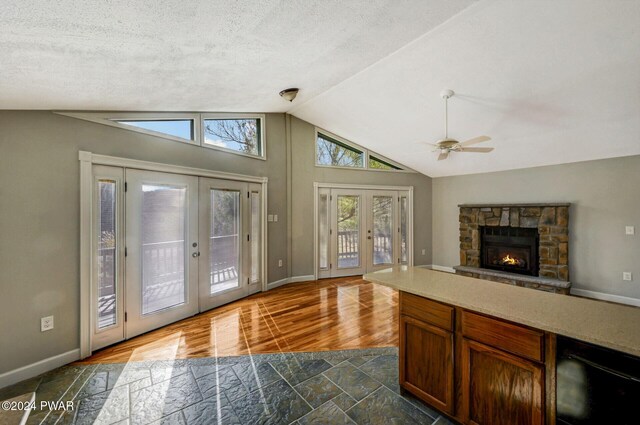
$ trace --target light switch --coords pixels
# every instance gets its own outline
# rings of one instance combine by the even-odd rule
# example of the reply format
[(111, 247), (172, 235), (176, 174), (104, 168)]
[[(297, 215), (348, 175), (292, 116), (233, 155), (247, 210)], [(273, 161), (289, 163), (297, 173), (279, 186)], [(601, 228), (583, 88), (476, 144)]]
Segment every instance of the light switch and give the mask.
[(273, 220), (274, 222), (278, 222), (278, 215), (276, 214), (274, 215), (273, 216)]
[(634, 235), (635, 233), (635, 227), (633, 226), (627, 226), (626, 225), (625, 230), (626, 235)]
[(630, 272), (623, 272), (623, 280), (628, 281), (632, 281), (632, 273)]
[(268, 223), (269, 222), (273, 222), (274, 220), (274, 216), (271, 214), (269, 214), (267, 218)]

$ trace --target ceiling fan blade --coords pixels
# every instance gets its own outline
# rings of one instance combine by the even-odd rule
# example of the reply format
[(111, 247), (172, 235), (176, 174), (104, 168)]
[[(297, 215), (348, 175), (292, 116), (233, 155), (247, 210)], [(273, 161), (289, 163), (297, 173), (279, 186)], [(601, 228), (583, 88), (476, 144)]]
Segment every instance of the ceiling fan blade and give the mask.
[(465, 147), (463, 147), (458, 150), (460, 152), (468, 152), (483, 153), (487, 153), (493, 151), (494, 149), (493, 147), (489, 147), (485, 148), (481, 147), (469, 147), (471, 148)]
[(480, 136), (476, 137), (460, 143), (461, 146), (469, 146), (491, 140), (491, 138), (487, 136)]
[(448, 155), (449, 155), (449, 151), (444, 151), (443, 153), (442, 151), (438, 157), (438, 161), (447, 159)]

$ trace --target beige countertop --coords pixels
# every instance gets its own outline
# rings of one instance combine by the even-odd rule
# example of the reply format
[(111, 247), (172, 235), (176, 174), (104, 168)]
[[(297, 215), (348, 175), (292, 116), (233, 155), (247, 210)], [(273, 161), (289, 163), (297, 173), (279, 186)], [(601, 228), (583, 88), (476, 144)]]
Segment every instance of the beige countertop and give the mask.
[(364, 279), (376, 283), (441, 302), (554, 333), (567, 336), (631, 354), (640, 357), (640, 308), (571, 296), (556, 294), (525, 288), (416, 267), (399, 266), (364, 275)]

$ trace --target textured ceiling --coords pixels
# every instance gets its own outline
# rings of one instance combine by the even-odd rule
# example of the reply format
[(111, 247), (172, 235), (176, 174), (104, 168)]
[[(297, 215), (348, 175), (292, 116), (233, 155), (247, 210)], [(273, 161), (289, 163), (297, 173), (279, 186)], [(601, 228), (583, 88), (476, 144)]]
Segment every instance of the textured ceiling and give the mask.
[[(308, 102), (295, 105), (291, 113), (430, 176), (442, 176), (486, 172), (640, 154), (640, 1), (562, 0), (552, 1), (481, 1), (468, 8), (441, 26)], [(444, 112), (440, 91), (450, 87), (458, 94), (449, 101), (449, 135), (461, 141), (479, 135), (489, 135), (493, 140), (482, 145), (496, 147), (490, 154), (452, 153), (447, 161), (436, 161), (437, 154), (421, 142), (433, 142), (444, 136)]]
[(469, 0), (442, 1), (438, 0), (331, 0), (303, 1), (246, 0), (240, 1), (144, 0), (76, 1), (4, 0), (0, 9), (0, 109), (163, 110), (283, 112), (291, 106), (276, 94), (286, 87), (301, 87), (298, 102), (313, 97), (394, 51), (440, 24), (473, 2)]
[[(430, 176), (465, 174), (640, 154), (640, 0), (562, 0), (543, 2), (531, 0), (444, 1), (440, 0), (205, 1), (201, 0), (79, 1), (8, 0), (0, 7), (0, 109), (30, 109), (288, 112)], [(443, 136), (443, 107), (439, 92), (449, 87), (458, 93), (450, 102), (450, 136), (462, 140), (486, 133), (494, 139), (485, 145), (497, 148), (490, 154), (451, 154), (449, 161), (436, 161), (437, 154), (421, 142), (437, 140)], [(298, 85), (302, 91), (292, 105), (276, 96), (280, 89)]]

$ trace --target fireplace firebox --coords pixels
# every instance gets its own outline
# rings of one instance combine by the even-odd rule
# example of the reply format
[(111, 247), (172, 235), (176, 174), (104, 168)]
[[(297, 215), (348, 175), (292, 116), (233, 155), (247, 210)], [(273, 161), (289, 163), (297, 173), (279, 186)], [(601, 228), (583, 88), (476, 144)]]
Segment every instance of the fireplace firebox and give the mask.
[(481, 254), (480, 257), (480, 265), (482, 268), (498, 270), (526, 275), (538, 276), (538, 240), (539, 242), (538, 230), (534, 228), (527, 228), (496, 226), (480, 226), (480, 232), (481, 236), (480, 245)]

